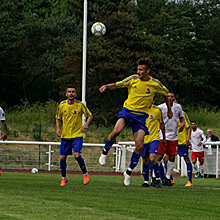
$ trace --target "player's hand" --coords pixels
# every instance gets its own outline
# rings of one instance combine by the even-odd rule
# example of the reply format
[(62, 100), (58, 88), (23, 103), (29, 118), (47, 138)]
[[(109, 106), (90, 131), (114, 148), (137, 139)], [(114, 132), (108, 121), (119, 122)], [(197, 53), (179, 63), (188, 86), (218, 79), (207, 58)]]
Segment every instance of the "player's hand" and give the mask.
[(169, 119), (171, 119), (173, 115), (173, 113), (171, 109), (169, 111), (169, 108), (167, 114)]
[(105, 91), (107, 87), (105, 86), (107, 85), (103, 85), (103, 86), (99, 88), (99, 90), (101, 93)]
[(187, 149), (192, 150), (192, 145), (190, 144), (186, 146), (189, 148)]
[(191, 144), (189, 139), (186, 140), (186, 145), (187, 147)]
[(199, 141), (198, 146), (201, 146), (202, 144), (202, 142), (200, 142)]
[(88, 125), (84, 124), (84, 125), (81, 131), (84, 133), (86, 133), (88, 130)]
[(180, 125), (179, 130), (178, 128), (178, 132), (182, 132), (184, 128), (184, 126)]
[(57, 137), (61, 137), (61, 131), (59, 130), (58, 129), (56, 133)]
[(2, 141), (6, 140), (7, 136), (7, 133), (4, 133), (2, 137), (1, 136), (0, 140), (4, 140)]

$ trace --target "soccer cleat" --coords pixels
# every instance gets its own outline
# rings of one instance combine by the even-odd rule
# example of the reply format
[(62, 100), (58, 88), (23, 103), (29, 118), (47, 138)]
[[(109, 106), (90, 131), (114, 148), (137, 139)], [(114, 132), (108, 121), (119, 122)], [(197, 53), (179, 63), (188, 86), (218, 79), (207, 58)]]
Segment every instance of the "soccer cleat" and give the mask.
[(189, 180), (185, 186), (186, 187), (192, 187), (193, 185)]
[(144, 183), (143, 182), (142, 187), (149, 187), (152, 186), (148, 183)]
[(124, 184), (125, 186), (129, 186), (130, 184), (130, 178), (131, 176), (126, 173), (126, 170), (124, 173)]
[(201, 175), (201, 179), (204, 179), (205, 178), (204, 175)]
[(156, 178), (154, 177), (152, 177), (152, 181), (151, 186), (155, 187), (156, 185)]
[(175, 180), (173, 178), (171, 181), (171, 184), (175, 184)]
[(84, 178), (83, 182), (85, 185), (89, 183), (89, 175), (88, 174), (84, 174), (83, 176)]
[(106, 163), (106, 161), (107, 155), (101, 154), (99, 160), (100, 165), (105, 165)]
[(65, 186), (66, 184), (67, 181), (68, 183), (68, 179), (67, 178), (63, 179), (62, 177), (61, 181), (60, 186)]
[(198, 178), (200, 174), (198, 171), (197, 174), (196, 173), (195, 178)]
[(156, 184), (155, 187), (157, 188), (161, 188), (161, 184), (160, 180), (156, 180)]
[(171, 180), (166, 177), (165, 177), (164, 181), (167, 187), (168, 186), (172, 186), (173, 184), (172, 185)]

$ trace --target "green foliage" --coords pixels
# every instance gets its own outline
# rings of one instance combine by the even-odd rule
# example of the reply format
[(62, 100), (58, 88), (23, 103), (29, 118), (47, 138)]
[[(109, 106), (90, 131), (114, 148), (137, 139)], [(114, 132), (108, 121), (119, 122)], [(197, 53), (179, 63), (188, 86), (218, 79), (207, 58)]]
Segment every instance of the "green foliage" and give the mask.
[[(103, 84), (118, 81), (136, 72), (135, 67), (136, 60), (143, 56), (148, 56), (155, 62), (151, 73), (153, 77), (157, 78), (169, 89), (175, 91), (181, 104), (186, 105), (219, 105), (220, 89), (220, 75), (219, 71), (220, 67), (220, 41), (220, 9), (217, 0), (199, 1), (138, 0), (137, 6), (130, 0), (107, 1), (103, 0), (90, 0), (88, 4), (88, 29), (87, 52), (87, 95), (86, 99), (89, 107), (97, 119), (97, 126), (112, 123), (127, 96), (126, 90), (110, 91), (100, 94), (98, 88)], [(3, 0), (0, 6), (0, 57), (1, 61), (0, 66), (1, 70), (0, 93), (5, 95), (0, 98), (0, 105), (9, 106), (19, 104), (21, 99), (26, 100), (30, 103), (40, 102), (44, 103), (50, 99), (57, 101), (63, 99), (63, 92), (68, 84), (72, 84), (78, 86), (78, 100), (80, 98), (82, 79), (82, 37), (83, 15), (83, 1), (77, 0), (52, 0), (48, 1), (40, 0), (7, 1)], [(92, 24), (97, 21), (101, 21), (107, 26), (107, 32), (104, 37), (98, 38), (92, 35), (90, 31)]]

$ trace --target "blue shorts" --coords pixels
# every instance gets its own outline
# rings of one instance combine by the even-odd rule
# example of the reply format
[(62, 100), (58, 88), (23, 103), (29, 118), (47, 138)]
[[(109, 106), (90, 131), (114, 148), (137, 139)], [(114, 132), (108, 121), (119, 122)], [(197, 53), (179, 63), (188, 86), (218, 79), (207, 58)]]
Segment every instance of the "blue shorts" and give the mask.
[(180, 157), (183, 157), (189, 155), (188, 148), (186, 145), (178, 145), (178, 152), (177, 152)]
[(72, 155), (72, 151), (79, 153), (81, 153), (82, 146), (83, 142), (83, 137), (77, 137), (75, 138), (68, 139), (64, 138), (61, 138), (60, 153), (60, 155)]
[(158, 150), (159, 142), (158, 140), (155, 140), (147, 144), (144, 144), (144, 145), (141, 155), (143, 158), (148, 157), (149, 157), (149, 155), (153, 153), (157, 154)]
[[(148, 128), (146, 126), (146, 119), (147, 119), (149, 115), (148, 114), (143, 112), (133, 111), (129, 110), (124, 107), (123, 106), (123, 110), (119, 112), (118, 118), (124, 118), (126, 123), (126, 126), (131, 126), (133, 134), (139, 130), (141, 129), (144, 130), (146, 135), (150, 134), (149, 133)], [(131, 112), (136, 112), (140, 114), (135, 114)]]

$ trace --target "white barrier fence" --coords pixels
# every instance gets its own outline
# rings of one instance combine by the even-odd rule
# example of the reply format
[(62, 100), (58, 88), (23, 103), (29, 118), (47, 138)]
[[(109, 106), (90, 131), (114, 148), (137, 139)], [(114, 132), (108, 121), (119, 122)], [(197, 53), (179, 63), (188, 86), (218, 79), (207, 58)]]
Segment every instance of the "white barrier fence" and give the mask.
[[(31, 168), (35, 165), (37, 166), (36, 161), (37, 151), (39, 155), (38, 161), (39, 160), (41, 151), (41, 157), (44, 157), (43, 164), (48, 171), (55, 170), (59, 169), (59, 150), (60, 142), (46, 142), (24, 141), (0, 141), (0, 167), (4, 161), (5, 167), (3, 168), (16, 169), (24, 169), (22, 165), (17, 165), (17, 163), (26, 162), (26, 164), (29, 164), (25, 169)], [(98, 159), (104, 144), (99, 144), (83, 143), (83, 149), (86, 148), (85, 154), (86, 160), (86, 164), (88, 164), (90, 171), (109, 172), (124, 172), (127, 168), (129, 164), (131, 154), (134, 150), (134, 142), (118, 142), (118, 144), (114, 144), (112, 149), (109, 154), (107, 162), (107, 166), (101, 167), (98, 163)], [(213, 148), (210, 155), (210, 146), (209, 149), (205, 149), (205, 173), (214, 175), (218, 178), (220, 166), (219, 161), (220, 156), (219, 151), (220, 142), (206, 142), (205, 145), (216, 145), (216, 148)], [(187, 174), (186, 165), (184, 159), (177, 156), (175, 171), (181, 173), (181, 176), (186, 176)], [(31, 150), (20, 151), (27, 145), (35, 146), (35, 151)], [(25, 154), (29, 155), (36, 154), (32, 159), (26, 159)], [(141, 172), (141, 162), (134, 171)], [(9, 151), (7, 146), (12, 146), (13, 144), (17, 148)], [(46, 147), (45, 150), (40, 149), (42, 146)], [(16, 146), (20, 146), (22, 148), (19, 148)], [(32, 156), (26, 156), (30, 158)], [(40, 166), (40, 162), (38, 165)]]
[[(220, 159), (220, 154), (219, 149), (220, 143), (219, 141), (217, 142), (207, 142), (204, 144), (205, 158), (204, 167), (205, 165), (205, 174), (211, 175), (215, 175), (217, 179), (219, 175), (220, 165), (219, 163)], [(116, 165), (116, 171), (119, 172), (123, 172), (125, 171), (127, 167), (126, 165), (127, 157), (126, 155), (128, 151), (134, 151), (135, 147), (134, 148), (135, 143), (133, 142), (118, 142), (118, 144), (122, 147), (118, 150), (121, 151), (121, 165)], [(177, 154), (177, 157), (175, 167), (175, 171), (181, 174), (181, 176), (187, 176), (187, 171), (186, 164), (183, 157), (179, 157)], [(215, 148), (209, 147), (209, 145), (211, 146), (215, 145), (217, 147)], [(189, 151), (189, 156), (191, 155), (191, 151)], [(118, 170), (117, 167), (121, 167)]]

